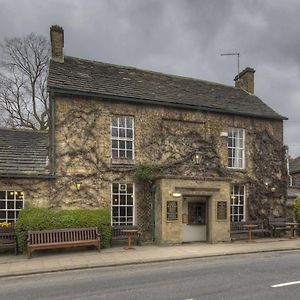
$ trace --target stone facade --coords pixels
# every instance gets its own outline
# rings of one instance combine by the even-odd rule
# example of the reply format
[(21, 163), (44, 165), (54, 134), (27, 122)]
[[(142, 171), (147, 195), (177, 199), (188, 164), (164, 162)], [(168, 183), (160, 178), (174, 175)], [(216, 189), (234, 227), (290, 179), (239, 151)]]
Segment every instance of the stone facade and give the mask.
[[(59, 208), (94, 207), (111, 207), (111, 186), (113, 182), (135, 183), (135, 220), (143, 232), (144, 240), (151, 240), (155, 236), (158, 243), (182, 243), (182, 227), (183, 204), (187, 196), (207, 197), (208, 217), (207, 242), (229, 241), (230, 216), (230, 184), (241, 184), (246, 186), (246, 219), (264, 218), (271, 216), (284, 216), (286, 212), (286, 178), (285, 150), (283, 146), (283, 136), (282, 121), (222, 114), (193, 110), (110, 101), (93, 98), (56, 96), (55, 101), (54, 131), (55, 135), (55, 179), (0, 179), (0, 190), (19, 190), (25, 193), (25, 206), (47, 206)], [(111, 116), (132, 116), (134, 120), (134, 160), (112, 160), (111, 155)], [(245, 170), (232, 170), (227, 167), (228, 154), (227, 146), (228, 138), (221, 133), (227, 132), (230, 127), (244, 128), (246, 133), (245, 140)], [(155, 163), (161, 167), (162, 174), (155, 184), (156, 192), (152, 197), (148, 185), (135, 179), (132, 171), (140, 163)], [(166, 204), (168, 200), (178, 201), (178, 220), (169, 222), (166, 219)], [(219, 222), (216, 218), (216, 203), (220, 200), (227, 202), (227, 219)], [(192, 159), (195, 149), (200, 153), (200, 164), (195, 164)], [(175, 199), (171, 194), (175, 191), (180, 192), (181, 197)]]
[[(132, 170), (138, 163), (156, 163), (163, 167), (163, 179), (172, 176), (178, 180), (193, 178), (198, 181), (218, 180), (226, 183), (226, 192), (221, 193), (224, 199), (230, 199), (230, 193), (228, 189), (228, 182), (246, 185), (247, 218), (266, 218), (271, 215), (285, 215), (286, 185), (285, 150), (283, 146), (283, 136), (282, 121), (271, 120), (172, 108), (168, 107), (105, 101), (94, 99), (60, 96), (55, 98), (55, 122), (56, 179), (53, 183), (50, 196), (50, 205), (56, 207), (111, 207), (111, 182), (134, 182)], [(111, 159), (111, 138), (110, 133), (111, 117), (117, 115), (134, 117), (135, 134), (134, 139), (135, 157), (133, 161), (117, 161)], [(227, 137), (221, 136), (221, 132), (228, 132), (229, 127), (245, 128), (245, 170), (231, 170), (227, 168)], [(144, 231), (144, 236), (150, 237), (151, 225), (151, 206), (149, 193), (141, 183), (135, 182), (136, 221)], [(201, 164), (195, 165), (190, 156), (196, 148), (201, 152)], [(80, 191), (76, 191), (76, 181), (81, 183)], [(157, 202), (156, 211), (165, 209)], [(157, 228), (157, 235), (162, 237), (161, 229)], [(211, 241), (221, 240), (217, 237), (210, 237)], [(164, 188), (162, 179), (158, 191)], [(157, 219), (156, 224), (160, 223), (161, 219)], [(222, 236), (227, 238), (227, 232)], [(173, 239), (168, 237), (168, 241)]]

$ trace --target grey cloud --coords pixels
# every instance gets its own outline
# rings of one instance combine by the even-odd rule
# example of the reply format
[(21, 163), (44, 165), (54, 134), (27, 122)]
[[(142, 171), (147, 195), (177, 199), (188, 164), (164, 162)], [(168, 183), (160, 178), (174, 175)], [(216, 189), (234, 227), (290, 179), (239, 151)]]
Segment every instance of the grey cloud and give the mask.
[(247, 66), (255, 67), (256, 94), (278, 112), (289, 117), (291, 121), (286, 122), (285, 141), (289, 144), (292, 155), (300, 155), (300, 115), (300, 85), (300, 28), (299, 24), (300, 2), (296, 0), (283, 1), (279, 0), (250, 0), (246, 1), (230, 0), (118, 0), (42, 0), (8, 1), (0, 0), (0, 41), (6, 36), (18, 36), (33, 32), (49, 36), (49, 27), (53, 24), (59, 24), (65, 28), (65, 52), (69, 55), (133, 66), (181, 75), (194, 77), (233, 85), (233, 79), (237, 72), (237, 64), (236, 57), (221, 57), (219, 53), (237, 51), (241, 53), (241, 69)]

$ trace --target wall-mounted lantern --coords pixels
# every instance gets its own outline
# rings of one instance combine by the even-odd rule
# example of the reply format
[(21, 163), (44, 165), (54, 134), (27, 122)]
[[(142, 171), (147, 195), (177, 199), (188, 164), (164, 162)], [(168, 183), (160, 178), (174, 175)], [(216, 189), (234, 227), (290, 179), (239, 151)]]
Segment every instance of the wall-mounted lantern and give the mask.
[(172, 195), (173, 197), (178, 198), (182, 196), (182, 194), (178, 192), (173, 192)]
[(201, 160), (201, 155), (200, 151), (195, 151), (193, 154), (192, 159), (195, 165), (199, 165)]
[(75, 184), (77, 190), (78, 192), (81, 188), (81, 182), (80, 181), (76, 181)]

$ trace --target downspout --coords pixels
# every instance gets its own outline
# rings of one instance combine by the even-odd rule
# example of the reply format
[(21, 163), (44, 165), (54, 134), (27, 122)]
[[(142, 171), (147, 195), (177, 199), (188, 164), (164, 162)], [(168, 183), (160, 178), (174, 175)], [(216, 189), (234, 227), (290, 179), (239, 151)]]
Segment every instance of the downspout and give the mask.
[(149, 191), (150, 191), (151, 207), (151, 236), (152, 242), (154, 242), (156, 238), (155, 233), (155, 196), (156, 188), (155, 184), (152, 183), (150, 186)]
[(51, 121), (50, 136), (51, 142), (50, 140), (51, 146), (51, 164), (50, 168), (51, 176), (54, 177), (55, 175), (55, 167), (56, 163), (55, 150), (55, 102), (54, 93), (52, 92), (50, 92), (50, 100), (49, 104), (50, 108), (50, 115)]

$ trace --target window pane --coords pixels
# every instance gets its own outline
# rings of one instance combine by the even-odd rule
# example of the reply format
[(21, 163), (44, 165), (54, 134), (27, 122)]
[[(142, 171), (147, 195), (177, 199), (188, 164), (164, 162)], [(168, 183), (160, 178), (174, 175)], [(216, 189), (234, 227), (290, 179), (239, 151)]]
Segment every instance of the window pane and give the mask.
[(133, 215), (133, 207), (127, 207), (127, 215), (128, 217), (132, 217)]
[(119, 117), (119, 127), (125, 127), (125, 117)]
[(120, 205), (126, 205), (126, 195), (120, 195)]
[(128, 130), (127, 128), (126, 133), (127, 138), (132, 138), (133, 137), (133, 133), (132, 130)]
[(119, 137), (124, 138), (125, 138), (125, 129), (121, 129), (123, 128), (119, 129)]
[(0, 199), (6, 199), (6, 192), (4, 191), (0, 191)]
[(6, 207), (6, 201), (1, 200), (0, 203), (0, 209), (5, 209)]
[(113, 183), (112, 187), (113, 185), (113, 193), (118, 193), (119, 189), (119, 184), (117, 183)]
[(116, 117), (112, 117), (112, 126), (114, 127), (118, 127), (118, 118)]
[(132, 192), (133, 194), (133, 184), (127, 184), (127, 193), (131, 194)]
[(126, 144), (126, 148), (130, 150), (132, 149), (132, 142), (131, 141), (127, 141)]
[(0, 211), (0, 220), (6, 220), (6, 212), (4, 211)]
[(23, 202), (21, 201), (16, 201), (16, 209), (22, 209), (23, 207)]
[(7, 209), (14, 209), (15, 208), (14, 205), (14, 201), (7, 201)]
[(127, 198), (127, 205), (133, 205), (133, 196), (132, 195), (128, 195)]
[(114, 158), (118, 158), (118, 150), (112, 150), (112, 157)]
[(128, 159), (132, 159), (133, 158), (133, 154), (132, 151), (127, 151), (127, 157)]
[(8, 191), (7, 194), (7, 199), (14, 199), (14, 191)]
[(112, 128), (112, 136), (114, 137), (118, 137), (118, 129), (116, 128)]
[(133, 126), (132, 122), (132, 118), (131, 117), (127, 117), (126, 120), (126, 124), (127, 128), (132, 128), (132, 124)]
[(121, 158), (125, 158), (125, 150), (120, 150), (119, 153), (119, 157)]
[(120, 206), (120, 214), (121, 218), (122, 216), (126, 216), (126, 207), (122, 206)]
[(121, 149), (125, 149), (125, 141), (119, 141), (119, 148)]
[(119, 196), (118, 195), (114, 195), (112, 201), (113, 201), (112, 204), (115, 205), (119, 205)]
[(118, 141), (116, 140), (112, 140), (112, 148), (118, 148)]
[(14, 211), (8, 211), (8, 219), (13, 220), (15, 219), (15, 216)]

